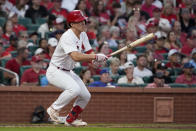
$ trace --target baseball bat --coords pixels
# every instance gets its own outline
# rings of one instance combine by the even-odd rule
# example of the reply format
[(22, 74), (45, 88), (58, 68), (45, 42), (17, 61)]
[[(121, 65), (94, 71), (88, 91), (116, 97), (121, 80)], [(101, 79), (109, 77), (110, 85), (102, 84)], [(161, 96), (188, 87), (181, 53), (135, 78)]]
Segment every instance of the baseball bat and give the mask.
[(112, 56), (116, 55), (122, 52), (123, 51), (128, 50), (126, 49), (130, 49), (140, 44), (149, 40), (153, 39), (155, 36), (152, 32), (151, 34), (149, 34), (133, 42), (132, 42), (126, 46), (110, 54), (109, 57)]

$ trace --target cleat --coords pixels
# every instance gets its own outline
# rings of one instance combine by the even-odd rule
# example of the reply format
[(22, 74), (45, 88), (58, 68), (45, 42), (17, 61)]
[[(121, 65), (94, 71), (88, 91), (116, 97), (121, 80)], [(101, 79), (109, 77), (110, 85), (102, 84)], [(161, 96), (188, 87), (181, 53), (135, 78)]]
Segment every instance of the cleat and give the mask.
[(65, 121), (64, 125), (67, 126), (73, 126), (70, 124), (65, 120)]
[(47, 110), (47, 112), (51, 119), (54, 123), (60, 123), (60, 122), (58, 118), (59, 117), (59, 113), (51, 107), (50, 106)]
[(73, 126), (87, 126), (87, 123), (81, 120), (77, 119), (75, 120), (70, 124)]

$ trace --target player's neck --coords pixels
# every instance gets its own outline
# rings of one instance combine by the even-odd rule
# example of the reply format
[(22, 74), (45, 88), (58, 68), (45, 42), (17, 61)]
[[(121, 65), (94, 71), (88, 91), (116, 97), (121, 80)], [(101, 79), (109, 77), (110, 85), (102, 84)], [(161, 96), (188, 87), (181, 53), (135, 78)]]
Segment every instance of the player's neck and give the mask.
[(78, 38), (79, 40), (80, 38), (80, 33), (82, 32), (74, 28), (71, 28), (74, 33)]

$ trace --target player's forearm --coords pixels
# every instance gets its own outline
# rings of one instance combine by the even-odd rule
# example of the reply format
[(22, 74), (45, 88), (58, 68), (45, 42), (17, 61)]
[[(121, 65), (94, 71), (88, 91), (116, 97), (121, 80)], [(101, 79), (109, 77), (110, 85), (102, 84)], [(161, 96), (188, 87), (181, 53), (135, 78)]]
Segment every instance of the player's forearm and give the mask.
[(86, 54), (78, 52), (74, 52), (70, 53), (71, 58), (75, 61), (78, 62), (91, 61), (95, 59), (95, 54)]

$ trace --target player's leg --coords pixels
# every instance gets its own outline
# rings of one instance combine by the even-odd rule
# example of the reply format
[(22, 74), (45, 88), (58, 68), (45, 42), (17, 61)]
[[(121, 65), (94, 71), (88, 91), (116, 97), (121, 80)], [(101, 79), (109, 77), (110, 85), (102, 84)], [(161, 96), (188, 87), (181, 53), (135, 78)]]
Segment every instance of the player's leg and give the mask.
[(87, 125), (87, 123), (77, 119), (79, 114), (81, 113), (88, 103), (90, 99), (91, 96), (85, 85), (82, 80), (81, 80), (79, 76), (77, 76), (74, 72), (73, 77), (77, 82), (81, 89), (80, 93), (75, 102), (74, 103), (73, 107), (71, 111), (68, 115), (67, 118), (67, 122), (73, 124), (71, 125), (79, 126), (83, 126)]
[(47, 73), (46, 75), (49, 82), (55, 86), (60, 88), (64, 90), (60, 95), (56, 101), (49, 107), (47, 111), (50, 116), (52, 120), (58, 122), (58, 112), (65, 106), (74, 98), (79, 95), (80, 91), (80, 88), (77, 83), (72, 77), (71, 73), (59, 70), (54, 70), (56, 71), (51, 70), (53, 71), (47, 71)]

